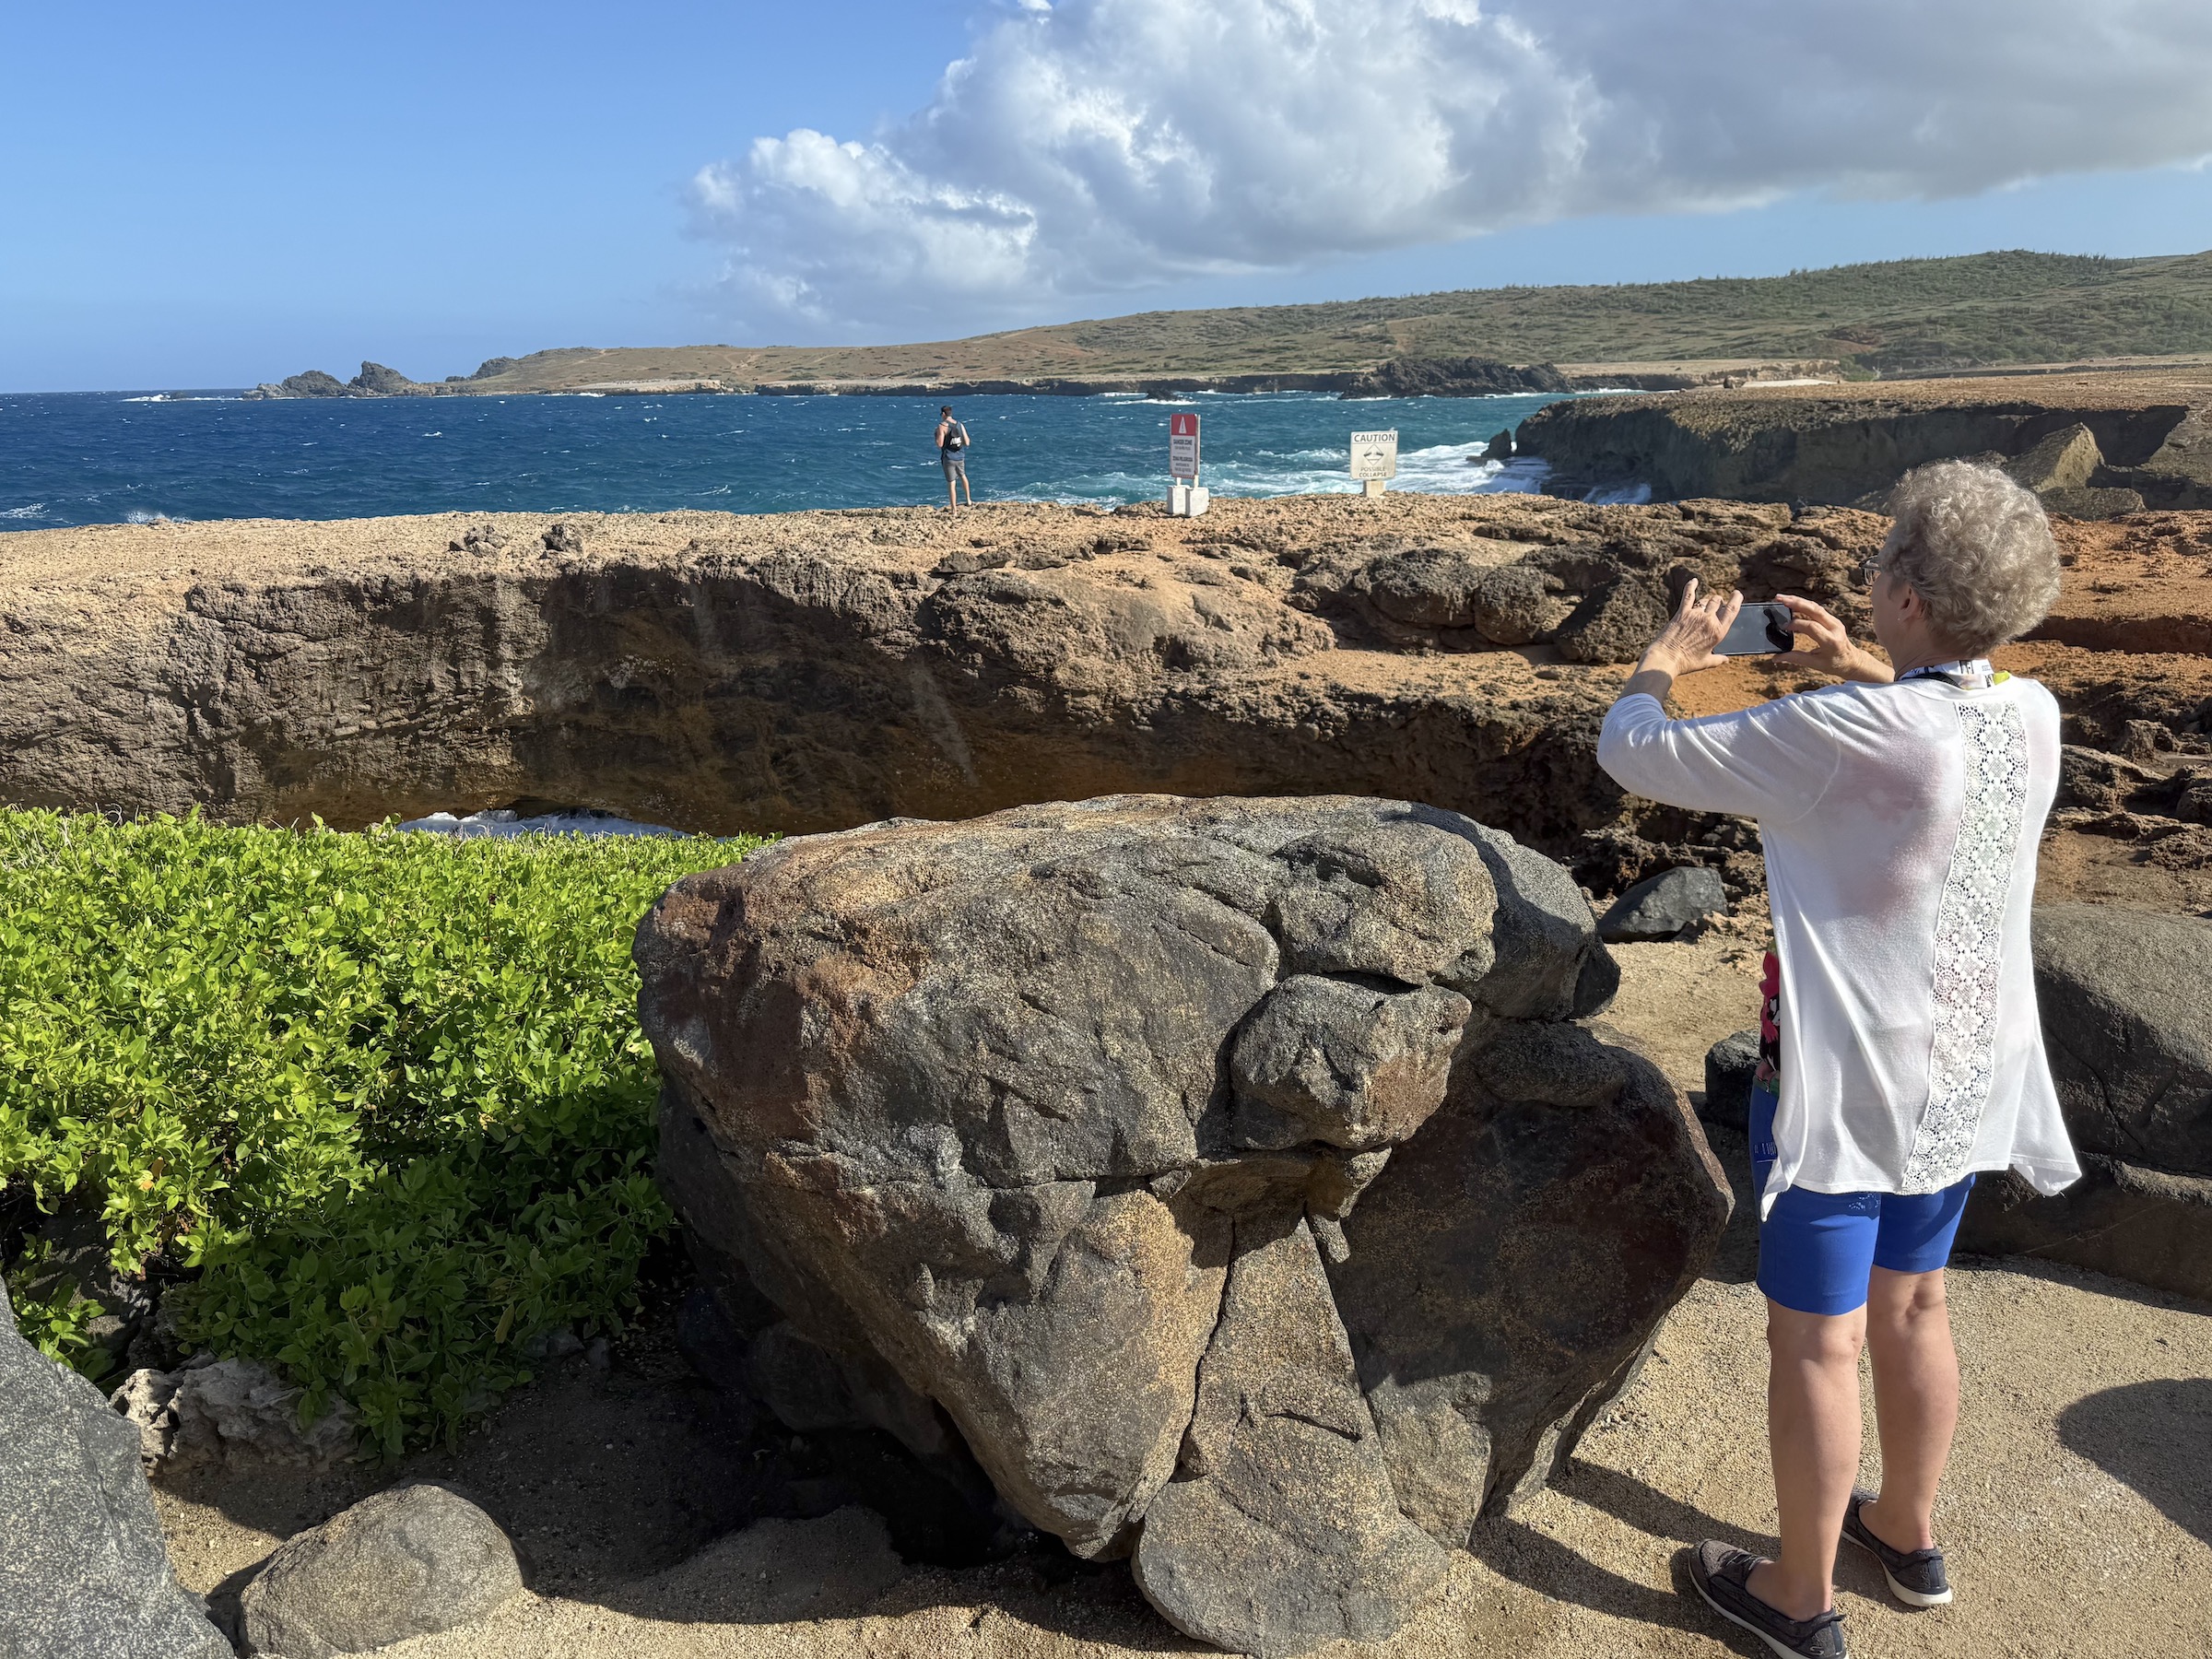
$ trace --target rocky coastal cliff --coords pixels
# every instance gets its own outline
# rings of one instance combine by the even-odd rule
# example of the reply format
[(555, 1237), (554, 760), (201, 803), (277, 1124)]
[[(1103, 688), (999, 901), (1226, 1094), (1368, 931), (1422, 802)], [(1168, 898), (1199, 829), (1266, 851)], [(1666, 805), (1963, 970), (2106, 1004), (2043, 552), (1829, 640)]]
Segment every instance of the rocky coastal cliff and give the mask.
[[(1594, 764), (1597, 723), (1681, 579), (1809, 595), (1857, 618), (1856, 565), (1888, 528), (1871, 512), (1710, 501), (1633, 509), (1527, 497), (1224, 500), (1205, 519), (1022, 503), (961, 515), (900, 509), (789, 514), (529, 515), (106, 526), (0, 535), (0, 800), (358, 826), (385, 818), (549, 801), (709, 832), (830, 830), (895, 816), (957, 819), (1030, 802), (1134, 791), (1197, 794), (1373, 794), (1459, 810), (1566, 860), (1599, 893), (1686, 862), (1717, 867), (1739, 894), (1760, 880), (1750, 829), (1628, 800)], [(2006, 664), (2045, 678), (2068, 712), (2067, 739), (2149, 772), (2113, 823), (2187, 822), (2184, 754), (2212, 725), (2212, 518), (2171, 512), (2058, 526), (2074, 565), (2057, 611)], [(1683, 683), (1690, 712), (1741, 705), (1801, 683), (1754, 660)], [(2159, 854), (2186, 888), (2178, 848), (2135, 830), (2086, 841), (2094, 866)]]
[(2212, 375), (2052, 376), (2029, 385), (2018, 380), (1986, 379), (1811, 387), (1756, 387), (1559, 404), (1530, 417), (1518, 434), (1520, 449), (1550, 464), (1549, 492), (1578, 498), (1596, 488), (1641, 483), (1658, 500), (1726, 497), (1737, 500), (1872, 505), (1912, 466), (1950, 457), (1987, 458), (2004, 464), (2033, 488), (2067, 491), (2049, 504), (2077, 517), (2104, 518), (2145, 509), (2212, 509)]
[(918, 509), (739, 517), (705, 513), (114, 526), (0, 537), (0, 799), (359, 825), (390, 815), (547, 798), (704, 831), (834, 830), (892, 816), (957, 818), (1029, 802), (1133, 791), (1250, 794), (1360, 792), (1444, 805), (1562, 854), (1625, 812), (1593, 756), (1602, 710), (1683, 578), (1812, 593), (1853, 613), (1852, 571), (1884, 529), (1875, 517), (1704, 502), (1688, 511), (1599, 508), (1529, 497), (1230, 501), (1202, 520), (1042, 505), (999, 506), (957, 519)]

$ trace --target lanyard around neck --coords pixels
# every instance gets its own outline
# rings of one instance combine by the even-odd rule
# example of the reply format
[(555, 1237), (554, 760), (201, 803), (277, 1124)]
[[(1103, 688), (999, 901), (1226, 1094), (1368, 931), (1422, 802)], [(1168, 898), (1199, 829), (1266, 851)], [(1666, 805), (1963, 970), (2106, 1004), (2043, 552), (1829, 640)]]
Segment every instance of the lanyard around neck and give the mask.
[(1898, 683), (1923, 678), (1941, 679), (1961, 689), (1982, 689), (1998, 682), (2003, 677), (1995, 674), (1987, 659), (1974, 658), (1926, 665), (1907, 672), (1898, 677)]

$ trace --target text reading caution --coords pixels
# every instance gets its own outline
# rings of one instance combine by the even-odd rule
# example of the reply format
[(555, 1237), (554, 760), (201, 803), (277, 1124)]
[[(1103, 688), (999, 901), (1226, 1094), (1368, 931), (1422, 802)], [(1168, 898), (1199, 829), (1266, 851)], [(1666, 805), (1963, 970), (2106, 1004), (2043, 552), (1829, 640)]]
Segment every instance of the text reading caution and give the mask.
[(1350, 477), (1356, 481), (1394, 478), (1397, 469), (1397, 433), (1395, 429), (1353, 432), (1350, 437)]

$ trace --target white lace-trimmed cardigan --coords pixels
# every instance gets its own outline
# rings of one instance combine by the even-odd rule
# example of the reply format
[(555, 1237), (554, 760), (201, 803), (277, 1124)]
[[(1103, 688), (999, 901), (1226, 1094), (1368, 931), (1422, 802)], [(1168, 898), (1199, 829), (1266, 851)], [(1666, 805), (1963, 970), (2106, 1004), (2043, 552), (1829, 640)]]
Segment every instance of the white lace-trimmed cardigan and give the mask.
[(2045, 1061), (2032, 976), (2030, 925), (2040, 831), (2056, 793), (2060, 712), (2043, 687), (2018, 677), (1969, 690), (1932, 678), (1879, 686), (1843, 684), (1784, 697), (1736, 713), (1672, 722), (1650, 695), (1624, 697), (1604, 721), (1598, 763), (1627, 790), (1661, 803), (1756, 818), (1760, 829), (1782, 978), (1777, 1158), (1761, 1200), (1762, 1217), (1782, 1191), (1930, 1193), (1976, 1171), (2015, 1169), (2041, 1193), (2060, 1191), (2080, 1176)]

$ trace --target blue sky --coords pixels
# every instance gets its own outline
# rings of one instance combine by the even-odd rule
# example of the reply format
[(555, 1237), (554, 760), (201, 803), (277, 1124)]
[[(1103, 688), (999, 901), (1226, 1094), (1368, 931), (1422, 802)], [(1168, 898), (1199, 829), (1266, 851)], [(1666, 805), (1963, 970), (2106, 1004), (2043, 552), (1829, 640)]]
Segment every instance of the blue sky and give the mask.
[[(1159, 306), (1265, 302), (1522, 282), (1649, 280), (2015, 246), (2124, 255), (2212, 249), (2212, 8), (2198, 0), (2111, 0), (2101, 33), (2053, 0), (1765, 4), (1763, 0), (1564, 0), (1543, 8), (1433, 0), (1309, 9), (1297, 0), (1090, 0), (784, 6), (457, 4), (11, 6), (0, 20), (0, 390), (231, 385), (373, 358), (428, 379), (544, 346), (927, 337)], [(1996, 19), (2055, 44), (1985, 55)], [(1161, 32), (1189, 49), (1162, 72)]]

